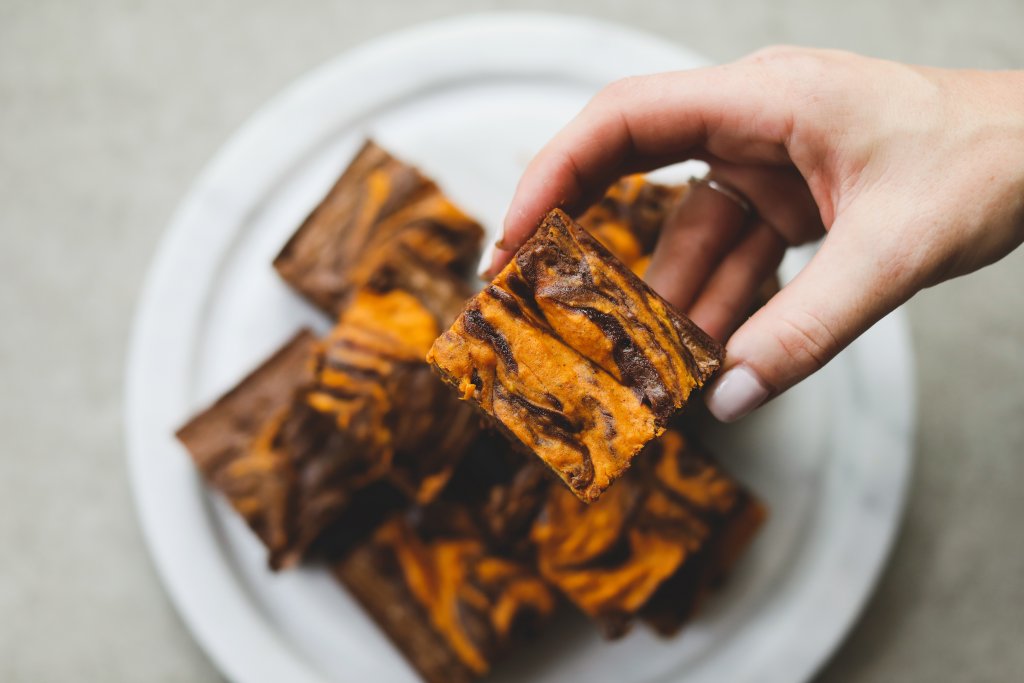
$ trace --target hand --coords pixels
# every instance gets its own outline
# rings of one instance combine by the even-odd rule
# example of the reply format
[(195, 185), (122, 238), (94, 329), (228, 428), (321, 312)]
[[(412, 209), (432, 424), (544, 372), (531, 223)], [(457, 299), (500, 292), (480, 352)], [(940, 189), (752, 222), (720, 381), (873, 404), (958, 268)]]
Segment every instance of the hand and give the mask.
[(728, 338), (725, 370), (705, 395), (711, 412), (725, 422), (737, 419), (812, 374), (869, 327), (921, 289), (994, 262), (1024, 242), (1024, 72), (957, 71), (908, 66), (841, 52), (773, 47), (729, 65), (625, 79), (607, 87), (533, 159), (516, 189), (490, 271), (500, 270), (553, 206), (583, 209), (620, 176), (694, 158), (709, 162), (712, 178), (744, 195), (757, 210), (752, 221), (732, 199), (698, 184), (665, 223), (646, 278), (653, 288), (722, 340), (740, 323), (763, 279), (777, 267), (786, 248), (826, 236), (818, 253), (801, 273)]

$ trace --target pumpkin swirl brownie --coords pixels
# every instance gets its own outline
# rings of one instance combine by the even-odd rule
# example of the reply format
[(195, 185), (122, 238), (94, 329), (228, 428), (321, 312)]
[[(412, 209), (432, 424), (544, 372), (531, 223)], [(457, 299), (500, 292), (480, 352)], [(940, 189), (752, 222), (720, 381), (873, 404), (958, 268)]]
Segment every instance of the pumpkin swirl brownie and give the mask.
[(483, 229), (442, 195), (437, 186), (412, 167), (396, 159), (369, 141), (325, 198), (287, 244), (275, 262), (279, 272), (310, 299), (338, 316), (336, 325), (319, 346), (316, 382), (308, 396), (309, 405), (332, 420), (347, 449), (358, 451), (381, 470), (392, 483), (416, 503), (432, 501), (450, 476), (453, 466), (474, 437), (478, 421), (470, 409), (453, 398), (423, 360), (434, 338), (455, 319), (472, 292), (465, 276), (478, 259)]
[(709, 589), (723, 578), (752, 540), (764, 518), (764, 508), (744, 488), (673, 427), (648, 447), (644, 460), (597, 502), (586, 506), (562, 487), (553, 487), (531, 533), (541, 574), (583, 612), (597, 621), (607, 638), (621, 637), (636, 616), (643, 617), (659, 631), (669, 635), (685, 624)]
[(493, 661), (516, 642), (530, 636), (556, 608), (554, 593), (527, 564), (489, 553), (467, 509), (454, 506), (434, 507), (392, 517), (376, 529), (372, 536), (334, 564), (334, 572), (428, 683), (467, 683), (490, 671)]
[(305, 399), (316, 380), (317, 341), (311, 333), (303, 330), (231, 390), (176, 432), (205, 478), (224, 495), (269, 550), (269, 565), (276, 569), (295, 563), (341, 511), (350, 507), (356, 489), (379, 477), (379, 470), (356, 453), (345, 450), (331, 420), (311, 408)]
[[(444, 198), (432, 181), (368, 142), (332, 190), (286, 246), (274, 264), (288, 281), (337, 320), (331, 332), (320, 342), (307, 332), (300, 335), (216, 403), (179, 430), (178, 435), (211, 485), (223, 492), (268, 548), (272, 568), (287, 567), (302, 558), (337, 522), (358, 518), (373, 519), (368, 509), (386, 510), (399, 493), (420, 504), (436, 498), (475, 433), (478, 419), (447, 390), (423, 359), (433, 339), (454, 320), (471, 293), (464, 274), (476, 261), (483, 229)], [(333, 541), (352, 534), (330, 533)]]
[(460, 277), (468, 277), (477, 264), (483, 232), (482, 228), (444, 196), (438, 186), (413, 167), (395, 158), (371, 141), (367, 141), (340, 178), (287, 243), (274, 261), (274, 266), (284, 280), (327, 314), (337, 316), (352, 293), (371, 279), (383, 267), (410, 260), (430, 271), (447, 271)]
[(472, 407), (462, 402), (443, 385), (423, 359), (434, 337), (451, 321), (468, 292), (461, 281), (436, 277), (421, 298), (382, 279), (353, 293), (335, 328), (321, 341), (304, 332), (221, 399), (177, 432), (206, 478), (226, 496), (270, 550), (270, 564), (275, 569), (293, 565), (336, 520), (364, 514), (363, 509), (348, 510), (360, 491), (383, 481), (415, 502), (427, 503), (438, 495), (477, 432), (478, 420)]
[(643, 446), (663, 432), (671, 416), (685, 405), (689, 396), (717, 371), (723, 359), (723, 347), (659, 296), (562, 211), (554, 209), (501, 273), (469, 302), (453, 326), (435, 341), (427, 358), (447, 382), (497, 420), (499, 425), (538, 455), (583, 501), (593, 501), (626, 470)]

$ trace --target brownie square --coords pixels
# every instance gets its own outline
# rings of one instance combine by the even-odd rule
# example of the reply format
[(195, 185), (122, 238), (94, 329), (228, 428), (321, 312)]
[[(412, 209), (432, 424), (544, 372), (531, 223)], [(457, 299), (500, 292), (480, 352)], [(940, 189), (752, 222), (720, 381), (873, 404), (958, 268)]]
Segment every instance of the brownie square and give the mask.
[(454, 317), (468, 293), (464, 283), (450, 275), (431, 277), (419, 297), (395, 285), (409, 283), (409, 277), (385, 276), (385, 268), (371, 284), (354, 291), (336, 326), (322, 341), (307, 332), (298, 337), (215, 404), (182, 428), (178, 434), (211, 484), (223, 493), (267, 546), (272, 569), (289, 567), (307, 555), (323, 534), (340, 522), (357, 526), (357, 532), (374, 518), (369, 511), (386, 507), (380, 501), (394, 499), (392, 488), (415, 502), (426, 503), (438, 496), (475, 435), (480, 421), (472, 407), (458, 400), (430, 369), (423, 358), (433, 339)]
[(628, 468), (634, 456), (650, 441), (662, 433), (670, 417), (685, 405), (689, 396), (717, 371), (724, 356), (722, 346), (667, 303), (563, 212), (554, 209), (504, 270), (470, 302), (451, 328), (435, 341), (428, 358), (446, 381), (490, 415), (508, 432), (537, 454), (582, 500), (593, 501)]
[(353, 291), (365, 284), (382, 268), (399, 259), (414, 259), (429, 271), (445, 270), (462, 277), (467, 277), (477, 264), (483, 229), (447, 199), (436, 185), (413, 167), (395, 158), (371, 141), (367, 141), (337, 182), (286, 244), (274, 261), (274, 267), (286, 282), (329, 315), (337, 316)]
[(333, 189), (288, 243), (274, 263), (283, 277), (338, 321), (321, 342), (306, 333), (178, 433), (213, 486), (222, 491), (268, 547), (273, 569), (290, 566), (307, 554), (325, 532), (343, 520), (375, 517), (368, 510), (388, 509), (395, 489), (418, 504), (437, 497), (476, 432), (478, 418), (443, 386), (423, 359), (434, 338), (455, 319), (471, 292), (464, 276), (477, 260), (482, 228), (452, 205), (430, 180), (368, 142)]
[(486, 674), (494, 661), (514, 643), (534, 633), (542, 621), (554, 611), (556, 600), (550, 588), (525, 564), (489, 553), (466, 509), (447, 505), (443, 510), (418, 510), (389, 519), (367, 540), (334, 565), (335, 574), (375, 620), (428, 683), (464, 683)]
[(689, 444), (683, 433), (672, 429), (648, 448), (643, 464), (630, 472), (598, 502), (585, 505), (563, 488), (550, 489), (547, 502), (531, 531), (541, 575), (598, 624), (608, 638), (621, 637), (637, 616), (647, 619), (658, 631), (667, 634), (678, 630), (692, 615), (707, 590), (725, 575), (747, 546), (764, 518), (764, 509), (755, 499), (703, 452)]
[(317, 339), (309, 330), (303, 329), (297, 333), (267, 359), (209, 407), (195, 416), (184, 426), (177, 431), (176, 435), (190, 451), (198, 468), (207, 476), (214, 475), (245, 454), (268, 420), (290, 404), (298, 390), (312, 381), (314, 370), (311, 360)]
[(311, 409), (304, 399), (316, 380), (317, 341), (309, 331), (302, 331), (226, 394), (179, 429), (176, 435), (192, 456), (199, 470), (215, 489), (221, 491), (269, 550), (269, 564), (275, 569), (293, 564), (350, 503), (353, 491), (378, 477), (377, 468), (344, 448), (344, 444), (332, 422)]

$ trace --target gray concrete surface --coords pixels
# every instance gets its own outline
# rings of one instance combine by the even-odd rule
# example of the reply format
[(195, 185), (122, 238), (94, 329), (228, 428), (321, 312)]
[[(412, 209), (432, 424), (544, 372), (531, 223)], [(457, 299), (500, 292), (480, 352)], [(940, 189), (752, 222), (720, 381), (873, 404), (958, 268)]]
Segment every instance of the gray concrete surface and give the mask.
[[(731, 59), (765, 44), (781, 42), (840, 47), (892, 58), (945, 66), (1024, 67), (1024, 4), (1017, 0), (874, 3), (843, 0), (787, 0), (768, 3), (582, 0), (503, 2), (432, 0), (413, 2), (141, 2), (137, 1), (69, 2), (0, 2), (0, 460), (0, 681), (216, 681), (218, 675), (180, 623), (158, 582), (135, 521), (126, 479), (120, 426), (122, 370), (130, 321), (141, 278), (169, 215), (200, 167), (252, 110), (301, 73), (354, 44), (408, 24), (470, 10), (526, 8), (585, 13), (631, 24), (682, 42), (717, 60)], [(819, 677), (819, 683), (855, 681), (1024, 681), (1024, 494), (1024, 251), (985, 272), (926, 292), (909, 305), (919, 360), (919, 456), (906, 523), (879, 589), (847, 643)]]

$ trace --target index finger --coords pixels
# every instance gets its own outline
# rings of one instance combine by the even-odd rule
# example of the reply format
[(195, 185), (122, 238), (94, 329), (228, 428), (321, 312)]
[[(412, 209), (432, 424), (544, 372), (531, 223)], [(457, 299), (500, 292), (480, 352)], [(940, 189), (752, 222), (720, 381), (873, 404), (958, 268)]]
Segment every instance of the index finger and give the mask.
[(529, 238), (545, 214), (555, 207), (572, 208), (583, 198), (597, 194), (623, 174), (644, 171), (707, 154), (732, 163), (787, 163), (786, 143), (792, 129), (792, 109), (784, 90), (758, 62), (742, 62), (722, 66), (628, 78), (608, 85), (533, 158), (520, 180), (507, 213), (501, 239), (488, 272), (492, 274), (505, 265), (518, 247)]

